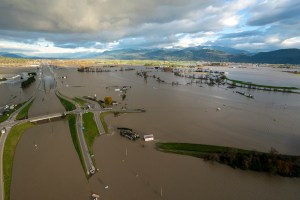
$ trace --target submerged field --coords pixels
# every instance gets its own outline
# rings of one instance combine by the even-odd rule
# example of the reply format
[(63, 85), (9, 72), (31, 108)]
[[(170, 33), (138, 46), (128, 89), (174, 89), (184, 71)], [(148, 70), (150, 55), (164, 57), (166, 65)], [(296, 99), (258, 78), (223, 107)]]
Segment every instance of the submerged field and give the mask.
[[(273, 147), (283, 154), (300, 155), (299, 129), (300, 95), (242, 89), (230, 89), (223, 86), (210, 86), (199, 83), (191, 83), (190, 79), (175, 76), (171, 73), (152, 69), (147, 69), (149, 75), (159, 77), (167, 83), (159, 82), (151, 76), (146, 80), (135, 72), (146, 68), (138, 67), (132, 71), (119, 71), (120, 68), (112, 68), (112, 72), (98, 73), (80, 73), (74, 68), (53, 69), (56, 77), (57, 87), (61, 93), (71, 98), (86, 96), (94, 96), (102, 100), (108, 96), (118, 103), (114, 108), (145, 109), (145, 113), (136, 113), (105, 116), (107, 134), (96, 137), (90, 133), (90, 149), (93, 153), (96, 164), (100, 171), (90, 178), (88, 184), (76, 150), (76, 139), (74, 130), (75, 118), (71, 119), (70, 134), (67, 121), (61, 122), (56, 122), (37, 128), (27, 136), (21, 139), (16, 152), (16, 161), (15, 178), (12, 182), (13, 199), (39, 196), (46, 192), (51, 193), (49, 197), (58, 199), (67, 196), (76, 199), (88, 199), (91, 192), (99, 193), (105, 199), (197, 199), (201, 197), (205, 199), (253, 199), (257, 198), (272, 199), (298, 199), (300, 194), (298, 188), (300, 180), (274, 176), (270, 176), (260, 173), (236, 169), (215, 163), (205, 162), (200, 159), (191, 157), (165, 153), (156, 151), (154, 142), (146, 143), (140, 140), (135, 142), (130, 141), (120, 136), (116, 128), (121, 127), (132, 128), (142, 136), (146, 134), (154, 134), (155, 140), (162, 142), (197, 143), (222, 146), (230, 146), (235, 148), (267, 152)], [(40, 90), (28, 113), (29, 117), (50, 113), (63, 112), (64, 108), (55, 95), (54, 89)], [(241, 79), (248, 81), (247, 77), (251, 77), (252, 69), (237, 69), (237, 77), (234, 73), (235, 69), (227, 68), (230, 72), (232, 80), (244, 74)], [(289, 75), (287, 72), (280, 81), (282, 85), (288, 85), (291, 80), (293, 87), (299, 87), (299, 83), (293, 79), (288, 80)], [(126, 98), (122, 99), (120, 92), (109, 87), (130, 86), (126, 93)], [(243, 91), (254, 95), (254, 99), (246, 98), (233, 92), (234, 90)], [(21, 181), (32, 177), (36, 177), (22, 189)], [(49, 183), (51, 187), (45, 186), (46, 190), (36, 191), (35, 187)], [(67, 189), (63, 190), (57, 187), (57, 181), (61, 181)], [(282, 76), (271, 70), (262, 73), (275, 73), (275, 78)], [(223, 194), (216, 194), (214, 190), (222, 190)], [(38, 145), (39, 149), (34, 151), (34, 144)], [(52, 163), (58, 163), (58, 167), (53, 167)], [(167, 84), (177, 81), (178, 85)], [(66, 163), (68, 154), (72, 155)], [(67, 79), (58, 78), (67, 75)], [(104, 115), (99, 118), (104, 121)], [(25, 158), (30, 158), (32, 164)], [(216, 69), (227, 70), (223, 67)], [(74, 196), (72, 190), (77, 192)]]

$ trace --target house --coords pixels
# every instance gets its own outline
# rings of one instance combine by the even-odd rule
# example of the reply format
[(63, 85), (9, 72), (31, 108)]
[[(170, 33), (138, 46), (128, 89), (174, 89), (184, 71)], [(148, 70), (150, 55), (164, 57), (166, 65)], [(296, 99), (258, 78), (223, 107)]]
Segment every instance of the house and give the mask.
[(147, 141), (153, 141), (154, 139), (154, 135), (152, 134), (148, 134), (150, 135), (144, 135), (144, 140)]

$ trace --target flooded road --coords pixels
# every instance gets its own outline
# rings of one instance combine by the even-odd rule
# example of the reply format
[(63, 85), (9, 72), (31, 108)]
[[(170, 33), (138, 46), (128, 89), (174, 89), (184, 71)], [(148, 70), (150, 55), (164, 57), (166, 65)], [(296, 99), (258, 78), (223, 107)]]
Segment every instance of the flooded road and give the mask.
[[(153, 78), (144, 79), (136, 75), (136, 71), (93, 73), (79, 73), (75, 68), (53, 69), (56, 80), (52, 82), (50, 77), (43, 80), (50, 84), (40, 89), (29, 113), (30, 116), (59, 112), (64, 110), (54, 93), (55, 86), (64, 94), (70, 97), (79, 96), (95, 96), (99, 99), (109, 96), (120, 103), (119, 107), (136, 108), (145, 108), (147, 112), (139, 114), (124, 114), (116, 117), (112, 115), (107, 117), (107, 121), (112, 134), (100, 136), (95, 142), (94, 149), (96, 164), (100, 171), (87, 182), (71, 140), (67, 122), (61, 121), (37, 126), (27, 131), (21, 139), (17, 149), (13, 171), (12, 198), (17, 199), (40, 199), (34, 197), (36, 192), (35, 187), (42, 187), (40, 195), (44, 192), (49, 193), (52, 199), (87, 199), (90, 192), (100, 194), (101, 199), (203, 199), (299, 199), (300, 195), (299, 189), (300, 179), (294, 178), (284, 178), (255, 172), (236, 170), (224, 165), (210, 163), (191, 157), (162, 153), (155, 150), (154, 143), (132, 142), (120, 137), (115, 128), (120, 126), (134, 129), (142, 134), (153, 134), (156, 140), (168, 142), (187, 142), (228, 146), (268, 152), (273, 147), (281, 153), (286, 154), (300, 155), (300, 117), (300, 95), (276, 92), (256, 91), (250, 91), (240, 88), (234, 90), (247, 91), (254, 95), (254, 99), (247, 98), (234, 92), (224, 86), (213, 87), (203, 84), (186, 85), (190, 79), (175, 76), (171, 73), (152, 70), (148, 75), (154, 75), (169, 83), (176, 80), (182, 85), (174, 86), (167, 84), (159, 83)], [(106, 88), (110, 86), (125, 86), (131, 86), (123, 102), (119, 92)], [(293, 74), (283, 73), (282, 83), (287, 86), (298, 86), (298, 82), (288, 78)], [(242, 69), (228, 69), (233, 78), (240, 79), (238, 75)], [(45, 148), (38, 157), (33, 147), (36, 142), (39, 148)], [(34, 182), (26, 184), (26, 190), (22, 188), (25, 180), (33, 177)], [(272, 68), (263, 73), (272, 75)], [(45, 78), (53, 73), (46, 70)], [(60, 78), (67, 75), (67, 79)], [(278, 78), (277, 72), (274, 76)], [(36, 173), (40, 175), (35, 177)]]
[(56, 96), (55, 93), (56, 85), (56, 81), (54, 76), (47, 66), (42, 66), (42, 74), (40, 83), (36, 92), (36, 97), (33, 103), (29, 112), (29, 117), (32, 117), (54, 113), (64, 112), (65, 111), (59, 100)]

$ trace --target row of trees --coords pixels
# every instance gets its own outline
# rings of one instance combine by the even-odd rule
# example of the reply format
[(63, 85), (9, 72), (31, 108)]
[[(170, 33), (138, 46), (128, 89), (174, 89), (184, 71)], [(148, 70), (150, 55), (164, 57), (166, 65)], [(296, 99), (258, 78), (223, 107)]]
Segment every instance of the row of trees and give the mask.
[(271, 153), (247, 152), (248, 153), (236, 151), (232, 149), (221, 153), (212, 153), (204, 155), (204, 159), (214, 161), (221, 163), (226, 164), (234, 168), (237, 168), (245, 170), (250, 170), (262, 172), (268, 172), (270, 173), (288, 177), (300, 177), (300, 158), (291, 156), (281, 155), (274, 151), (269, 152)]
[(29, 87), (31, 83), (33, 83), (35, 81), (35, 77), (34, 76), (30, 76), (29, 78), (21, 83), (21, 86), (23, 89)]

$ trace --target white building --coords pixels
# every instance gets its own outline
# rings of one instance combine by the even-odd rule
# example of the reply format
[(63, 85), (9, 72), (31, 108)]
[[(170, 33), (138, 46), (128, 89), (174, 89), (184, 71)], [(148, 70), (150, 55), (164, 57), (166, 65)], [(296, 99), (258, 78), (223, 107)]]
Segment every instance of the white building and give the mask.
[(152, 134), (148, 134), (150, 135), (144, 135), (144, 140), (147, 141), (153, 141), (154, 139), (154, 135)]

